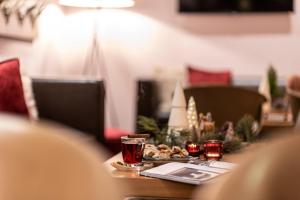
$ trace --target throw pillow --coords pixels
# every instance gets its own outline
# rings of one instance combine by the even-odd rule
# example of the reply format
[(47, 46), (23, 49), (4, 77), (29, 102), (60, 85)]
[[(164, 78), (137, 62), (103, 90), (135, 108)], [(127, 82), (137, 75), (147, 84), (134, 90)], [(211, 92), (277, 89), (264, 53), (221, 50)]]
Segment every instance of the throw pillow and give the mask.
[(23, 90), (26, 106), (27, 104), (28, 113), (29, 111), (29, 116), (32, 121), (37, 121), (38, 119), (38, 111), (36, 105), (36, 104), (32, 87), (32, 80), (30, 77), (23, 75), (21, 76), (22, 82)]
[(19, 60), (17, 59), (11, 59), (1, 62), (0, 63), (0, 112), (5, 112), (23, 115), (27, 116), (29, 115), (27, 107), (25, 102), (20, 72), (19, 65)]
[(232, 77), (230, 71), (209, 71), (196, 68), (198, 69), (193, 68), (195, 67), (188, 66), (188, 77), (189, 83), (191, 86), (200, 85), (223, 85), (227, 86), (231, 84)]

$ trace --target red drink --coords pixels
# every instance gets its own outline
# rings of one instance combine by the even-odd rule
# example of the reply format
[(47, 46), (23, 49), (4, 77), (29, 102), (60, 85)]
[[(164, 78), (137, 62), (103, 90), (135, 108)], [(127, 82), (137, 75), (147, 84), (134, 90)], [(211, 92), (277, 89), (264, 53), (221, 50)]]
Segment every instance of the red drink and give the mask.
[(142, 162), (144, 146), (144, 143), (139, 143), (132, 141), (127, 141), (122, 143), (122, 153), (123, 159), (126, 164), (139, 164)]
[(121, 136), (122, 146), (122, 154), (124, 163), (128, 165), (133, 167), (142, 164), (143, 153), (145, 144), (145, 138), (129, 138), (126, 136), (122, 137)]

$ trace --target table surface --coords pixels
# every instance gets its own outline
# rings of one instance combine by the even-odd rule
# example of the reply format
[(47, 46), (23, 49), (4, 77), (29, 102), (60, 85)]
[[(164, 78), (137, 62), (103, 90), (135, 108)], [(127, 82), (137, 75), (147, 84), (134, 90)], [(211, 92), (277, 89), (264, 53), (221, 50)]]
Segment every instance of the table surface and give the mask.
[[(112, 162), (122, 161), (122, 157), (121, 152), (106, 161), (104, 164), (111, 174), (112, 177), (119, 183), (127, 186), (126, 196), (137, 197), (153, 197), (168, 198), (189, 199), (193, 193), (196, 187), (201, 187), (201, 185), (198, 186), (171, 181), (170, 181), (142, 176), (140, 176), (138, 172), (117, 171), (114, 167), (110, 166)], [(243, 151), (239, 152), (240, 153), (226, 154), (224, 155), (223, 160), (228, 162), (239, 163), (240, 158)], [(249, 149), (250, 147), (245, 148)]]
[(122, 161), (122, 157), (121, 152), (111, 158), (105, 162), (105, 165), (111, 173), (112, 177), (116, 179), (120, 184), (127, 185), (128, 187), (126, 192), (126, 196), (137, 197), (154, 197), (189, 198), (192, 192), (196, 187), (193, 185), (186, 184), (159, 179), (142, 176), (140, 176), (138, 172), (131, 172), (114, 170), (116, 169), (111, 166), (111, 162)]

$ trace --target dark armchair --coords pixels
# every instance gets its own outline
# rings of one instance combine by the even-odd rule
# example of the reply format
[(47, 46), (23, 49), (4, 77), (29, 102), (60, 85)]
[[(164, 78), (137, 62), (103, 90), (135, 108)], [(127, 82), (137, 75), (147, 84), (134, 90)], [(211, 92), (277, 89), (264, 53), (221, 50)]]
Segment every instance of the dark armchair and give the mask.
[(262, 104), (266, 101), (265, 97), (258, 93), (258, 92), (238, 87), (224, 86), (205, 86), (201, 87), (195, 87), (187, 88), (184, 90), (187, 102), (190, 96), (194, 97), (196, 103), (197, 111), (204, 113), (211, 112), (217, 127), (222, 126), (224, 122), (229, 121), (235, 123), (245, 115), (243, 114), (249, 114), (253, 116), (257, 121), (260, 121), (261, 115), (261, 110)]
[(57, 122), (71, 127), (86, 133), (95, 138), (102, 143), (104, 142), (104, 99), (105, 93), (103, 81), (95, 80), (60, 80), (38, 79), (33, 79), (32, 82), (33, 90), (35, 97), (36, 103), (40, 118)]

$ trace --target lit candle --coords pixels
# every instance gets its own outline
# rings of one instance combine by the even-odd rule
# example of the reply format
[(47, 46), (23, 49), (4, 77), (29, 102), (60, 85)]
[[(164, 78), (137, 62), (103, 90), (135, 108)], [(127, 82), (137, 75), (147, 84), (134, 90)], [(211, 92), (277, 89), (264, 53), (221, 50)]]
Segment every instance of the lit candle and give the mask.
[(204, 146), (204, 157), (208, 160), (220, 160), (222, 158), (223, 154), (223, 145), (222, 141), (216, 140), (209, 140), (205, 142), (203, 146)]
[(187, 143), (186, 148), (190, 156), (197, 157), (200, 155), (200, 146), (199, 144), (191, 143)]

